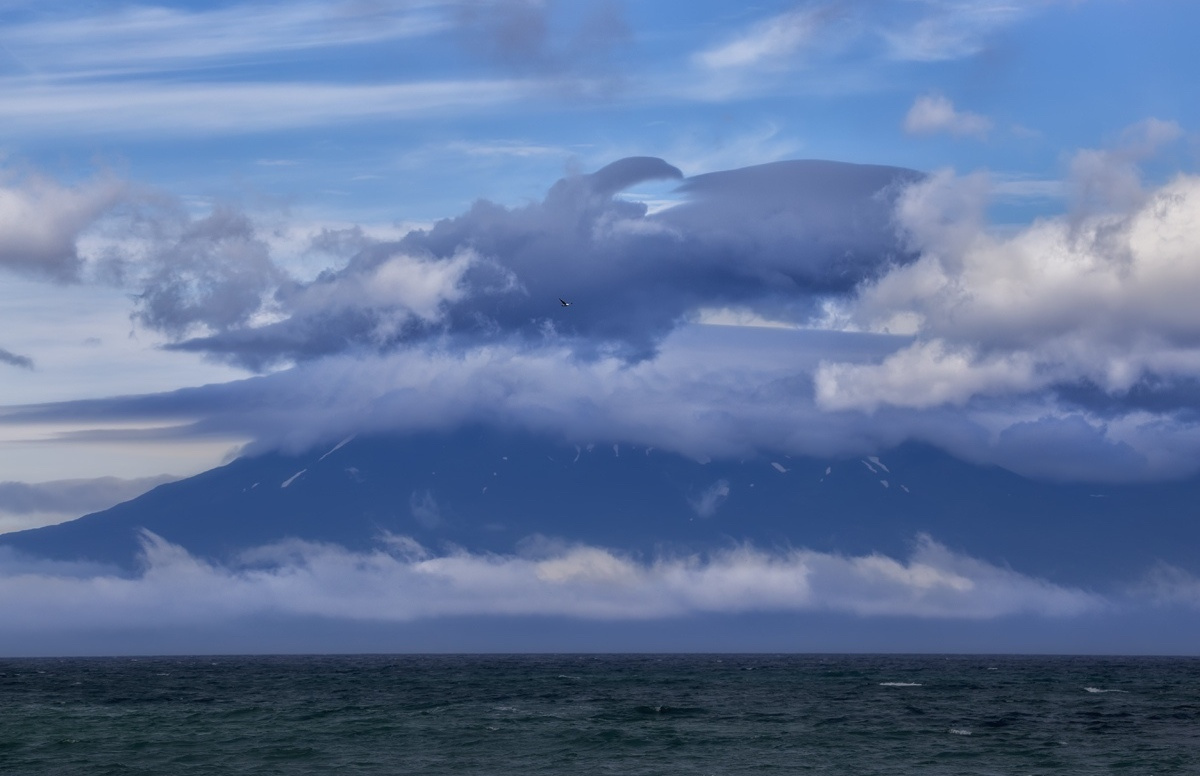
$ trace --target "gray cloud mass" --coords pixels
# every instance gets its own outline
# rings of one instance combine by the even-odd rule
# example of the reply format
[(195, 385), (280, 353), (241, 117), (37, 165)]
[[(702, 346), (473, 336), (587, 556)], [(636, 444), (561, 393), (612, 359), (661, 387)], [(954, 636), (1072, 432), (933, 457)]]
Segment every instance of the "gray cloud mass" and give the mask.
[[(198, 219), (175, 212), (153, 219), (143, 256), (126, 262), (121, 275), (137, 290), (135, 320), (172, 338), (169, 345), (260, 370), (293, 364), (273, 374), (173, 393), (7, 408), (4, 423), (156, 418), (160, 428), (92, 428), (79, 441), (220, 435), (254, 439), (251, 450), (325, 445), (362, 430), (403, 432), (481, 422), (545, 433), (577, 443), (604, 440), (654, 446), (702, 459), (775, 451), (816, 456), (877, 454), (910, 440), (931, 444), (973, 462), (997, 464), (1031, 476), (1078, 480), (1135, 480), (1189, 475), (1200, 458), (1196, 381), (1200, 379), (1194, 252), (1200, 181), (1184, 173), (1154, 188), (1144, 184), (1133, 162), (1180, 135), (1174, 123), (1148, 120), (1133, 126), (1113, 152), (1080, 152), (1089, 164), (1071, 166), (1088, 202), (1018, 229), (994, 230), (985, 217), (991, 182), (986, 174), (920, 173), (893, 167), (793, 160), (685, 178), (661, 158), (634, 157), (557, 181), (541, 200), (510, 208), (481, 199), (463, 213), (387, 242), (360, 229), (327, 229), (314, 237), (311, 248), (337, 263), (309, 281), (291, 276), (270, 252), (261, 225), (225, 208)], [(657, 180), (675, 186), (679, 202), (655, 211), (639, 200), (639, 189)]]
[(262, 305), (264, 295), (280, 283), (285, 275), (271, 261), (267, 245), (255, 236), (255, 228), (248, 218), (226, 208), (217, 208), (211, 215), (185, 225), (177, 238), (159, 245), (151, 254), (148, 271), (143, 280), (144, 289), (138, 297), (137, 320), (146, 326), (176, 336), (183, 335), (199, 325), (218, 330), (244, 325)]
[[(783, 319), (801, 321), (811, 316), (820, 296), (845, 293), (905, 256), (891, 225), (892, 204), (902, 185), (919, 179), (919, 173), (899, 168), (814, 161), (783, 162), (693, 177), (680, 184), (685, 203), (652, 215), (644, 204), (621, 198), (620, 193), (645, 181), (683, 178), (677, 169), (657, 158), (627, 158), (589, 175), (570, 175), (553, 185), (543, 201), (512, 209), (482, 200), (462, 215), (413, 232), (398, 242), (377, 244), (358, 252), (341, 270), (329, 271), (310, 284), (284, 284), (274, 298), (281, 317), (268, 325), (246, 326), (244, 320), (202, 312), (204, 303), (228, 304), (220, 294), (180, 296), (175, 272), (151, 279), (140, 315), (145, 324), (177, 334), (176, 320), (209, 322), (215, 332), (177, 342), (173, 347), (221, 356), (251, 368), (363, 349), (383, 349), (449, 335), (476, 341), (515, 336), (531, 343), (569, 337), (581, 353), (613, 352), (634, 360), (651, 356), (660, 339), (698, 307), (749, 305)], [(239, 284), (222, 269), (209, 267), (207, 285)], [(252, 304), (248, 296), (236, 309), (244, 313)], [(573, 302), (568, 310), (558, 307), (559, 297)]]
[(34, 369), (34, 363), (32, 359), (27, 356), (16, 354), (0, 347), (0, 362), (16, 367), (27, 369)]

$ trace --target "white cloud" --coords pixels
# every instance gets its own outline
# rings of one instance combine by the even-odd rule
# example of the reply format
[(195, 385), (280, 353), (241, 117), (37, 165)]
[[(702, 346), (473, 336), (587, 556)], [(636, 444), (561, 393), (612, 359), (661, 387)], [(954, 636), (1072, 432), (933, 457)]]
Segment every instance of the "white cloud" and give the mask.
[(576, 152), (569, 147), (546, 145), (517, 140), (496, 140), (484, 141), (452, 141), (437, 148), (452, 153), (480, 157), (514, 157), (524, 159), (535, 157), (549, 157), (559, 159), (565, 159), (570, 157)]
[(1164, 563), (1159, 563), (1146, 576), (1131, 588), (1131, 594), (1149, 599), (1159, 605), (1182, 605), (1195, 610), (1200, 610), (1200, 579), (1183, 569)]
[(830, 20), (830, 9), (826, 7), (803, 8), (781, 14), (759, 22), (724, 44), (699, 53), (694, 57), (698, 63), (711, 69), (744, 68), (775, 62), (792, 56), (811, 42)]
[(1180, 139), (1184, 134), (1181, 126), (1176, 122), (1150, 117), (1128, 127), (1122, 132), (1120, 150), (1137, 158), (1144, 158), (1152, 155), (1165, 145)]
[(799, 328), (794, 322), (773, 320), (766, 318), (750, 309), (740, 308), (720, 307), (722, 308), (702, 308), (696, 311), (692, 317), (695, 323), (710, 325), (738, 326), (772, 328), (794, 329)]
[(67, 186), (38, 175), (19, 178), (9, 172), (0, 176), (0, 267), (30, 275), (65, 281), (77, 280), (83, 263), (77, 245), (82, 233), (126, 197), (126, 186), (112, 177), (101, 177), (73, 186)]
[(930, 134), (944, 132), (957, 136), (971, 136), (984, 139), (992, 128), (992, 121), (984, 116), (970, 112), (957, 110), (949, 99), (944, 96), (933, 94), (918, 97), (905, 117), (904, 129), (911, 134)]
[(66, 135), (109, 133), (153, 134), (165, 131), (187, 134), (258, 132), (386, 117), (398, 118), (478, 110), (518, 101), (546, 89), (544, 82), (503, 80), (456, 80), (371, 84), (342, 84), (319, 82), (283, 82), (181, 83), (150, 80), (77, 84), (9, 83), (0, 111), (0, 117), (9, 132)]
[(1112, 148), (1079, 150), (1070, 161), (1072, 193), (1077, 214), (1092, 212), (1122, 212), (1136, 208), (1144, 202), (1146, 196), (1138, 163), (1152, 156), (1162, 147), (1182, 137), (1182, 128), (1175, 122), (1149, 118), (1129, 127), (1123, 132), (1119, 143)]
[(854, 409), (874, 411), (884, 404), (910, 408), (927, 408), (947, 404), (962, 405), (975, 396), (1021, 392), (1040, 385), (1040, 380), (1035, 376), (1032, 359), (1025, 353), (982, 358), (968, 349), (952, 350), (941, 339), (916, 343), (887, 357), (879, 364), (823, 363), (814, 376), (817, 405), (832, 411)]
[(762, 122), (729, 134), (713, 137), (708, 129), (686, 131), (667, 144), (660, 155), (664, 158), (669, 159), (687, 175), (703, 174), (714, 170), (731, 169), (772, 162), (795, 157), (804, 145), (800, 139), (784, 131), (784, 126), (775, 122)]
[(692, 507), (701, 518), (712, 518), (730, 494), (730, 482), (725, 479), (720, 479), (712, 484), (701, 493), (698, 498), (689, 500)]
[(1178, 128), (1167, 122), (1144, 122), (1126, 133), (1126, 144), (1112, 151), (1083, 151), (1073, 160), (1074, 186), (1084, 186), (1092, 200), (1106, 202), (1106, 207), (1040, 220), (1014, 233), (995, 234), (982, 217), (991, 185), (985, 175), (961, 177), (944, 171), (910, 187), (897, 204), (897, 220), (921, 258), (863, 287), (851, 304), (835, 308), (826, 319), (869, 331), (895, 330), (898, 322), (918, 339), (908, 348), (871, 365), (823, 364), (815, 381), (822, 406), (874, 410), (883, 404), (916, 407), (966, 403), (971, 397), (1021, 394), (1064, 382), (1087, 380), (1114, 394), (1125, 391), (1147, 376), (1200, 379), (1200, 308), (1193, 303), (1200, 290), (1200, 265), (1191, 259), (1200, 254), (1200, 176), (1180, 175), (1150, 192), (1145, 191), (1131, 159), (1179, 136)]
[(444, 29), (449, 23), (435, 1), (409, 5), (398, 13), (393, 4), (337, 2), (298, 2), (285, 4), (253, 2), (195, 11), (148, 5), (132, 5), (92, 15), (35, 18), (7, 24), (6, 48), (39, 75), (61, 71), (101, 71), (105, 73), (211, 65), (215, 61), (253, 58), (286, 51), (356, 45), (428, 35)]
[[(289, 301), (292, 308), (301, 312), (318, 312), (334, 314), (347, 310), (379, 308), (393, 310), (399, 317), (391, 322), (399, 326), (412, 317), (431, 323), (439, 318), (443, 304), (460, 299), (465, 293), (462, 283), (465, 273), (484, 260), (468, 249), (447, 260), (434, 261), (399, 253), (388, 258), (363, 275), (353, 275), (339, 283), (317, 283), (307, 286)], [(386, 332), (380, 331), (380, 337), (386, 339)]]
[(934, 62), (965, 58), (980, 53), (992, 33), (1018, 22), (1032, 13), (1034, 9), (1045, 5), (1044, 0), (976, 0), (965, 2), (935, 0), (917, 5), (920, 10), (916, 16), (883, 23), (880, 31), (894, 58), (907, 61)]
[[(730, 300), (724, 283), (689, 250), (685, 266), (700, 273), (669, 285), (686, 291), (678, 318), (736, 326), (682, 325), (634, 363), (601, 344), (580, 359), (580, 342), (565, 333), (550, 286), (516, 321), (533, 323), (526, 338), (470, 338), (484, 317), (463, 316), (468, 337), (440, 336), (468, 274), (487, 267), (481, 253), (455, 249), (479, 243), (470, 231), (439, 243), (442, 259), (431, 263), (411, 235), (403, 248), (383, 246), (355, 229), (322, 236), (323, 254), (344, 261), (366, 247), (370, 256), (315, 284), (288, 287), (290, 308), (311, 312), (312, 329), (329, 334), (329, 316), (383, 310), (369, 321), (376, 339), (389, 341), (397, 327), (428, 324), (430, 339), (376, 355), (370, 345), (256, 381), (195, 390), (170, 401), (178, 414), (158, 424), (198, 422), (196, 430), (293, 450), (369, 428), (384, 431), (452, 427), (461, 422), (500, 423), (580, 441), (601, 438), (671, 450), (700, 459), (764, 451), (822, 455), (873, 454), (915, 437), (978, 461), (999, 462), (1035, 474), (1106, 477), (1117, 464), (1124, 479), (1192, 471), (1200, 443), (1194, 430), (1152, 412), (1116, 420), (1057, 405), (1048, 388), (1085, 379), (1117, 394), (1147, 375), (1196, 377), (1200, 372), (1193, 264), (1200, 180), (1186, 175), (1148, 192), (1123, 211), (1043, 219), (1021, 230), (998, 233), (985, 220), (988, 197), (996, 188), (987, 176), (941, 172), (905, 190), (894, 215), (918, 261), (881, 268), (886, 274), (826, 308), (832, 332), (770, 327), (803, 316), (773, 295)], [(602, 253), (619, 259), (595, 264), (622, 291), (629, 272), (649, 266), (688, 229), (746, 229), (746, 220), (725, 205), (671, 223), (642, 259), (625, 239)], [(524, 239), (529, 222), (563, 224), (562, 211), (527, 207), (508, 210), (481, 207), (471, 213), (493, 233), (497, 214), (519, 220), (521, 243), (543, 246), (548, 262), (522, 265), (522, 280), (561, 277), (561, 257), (588, 255), (552, 241)], [(1109, 458), (1076, 454), (1079, 465), (1021, 456), (1071, 424), (1074, 413), (1088, 429), (1065, 436), (1077, 451), (1090, 444), (1123, 449)], [(781, 249), (754, 277), (780, 278), (798, 259), (791, 245), (808, 245), (807, 233), (774, 241), (776, 223), (797, 224), (792, 218), (771, 220), (765, 245)], [(1130, 154), (1179, 135), (1169, 122), (1147, 122), (1126, 134)], [(596, 315), (605, 325), (630, 319), (644, 301), (637, 298)], [(157, 397), (142, 397), (110, 411), (135, 413), (161, 404)], [(39, 368), (57, 367), (25, 340), (5, 344), (36, 357)], [(638, 218), (599, 219), (587, 239)], [(293, 397), (287, 406), (262, 407), (260, 396), (276, 392)], [(568, 193), (584, 179), (569, 178), (555, 191)], [(490, 271), (478, 287), (505, 279)], [(767, 187), (753, 181), (744, 189), (755, 195)], [(181, 425), (177, 439), (196, 433)], [(726, 267), (719, 252), (711, 267)]]
[(389, 622), (468, 615), (563, 616), (590, 619), (636, 621), (708, 613), (833, 611), (858, 615), (983, 620), (1021, 614), (1066, 618), (1106, 609), (1109, 604), (1098, 595), (1032, 578), (954, 553), (924, 536), (905, 562), (879, 555), (849, 557), (803, 550), (770, 553), (743, 546), (706, 556), (666, 557), (643, 563), (599, 547), (571, 546), (540, 555), (508, 556), (459, 553), (435, 556), (406, 538), (393, 538), (376, 551), (355, 553), (338, 547), (292, 542), (253, 550), (235, 567), (204, 562), (155, 536), (145, 536), (145, 571), (133, 579), (11, 558), (0, 559), (0, 614), (9, 633), (64, 629), (202, 625), (262, 614)]
[[(669, 335), (656, 357), (632, 365), (618, 358), (579, 359), (551, 334), (542, 345), (502, 343), (465, 348), (432, 344), (385, 354), (328, 357), (262, 377), (157, 396), (33, 408), (34, 418), (12, 409), (0, 432), (43, 428), (66, 429), (102, 414), (111, 429), (126, 417), (163, 426), (151, 448), (141, 433), (79, 438), (74, 450), (85, 457), (89, 473), (115, 463), (120, 450), (136, 450), (160, 471), (171, 445), (194, 446), (221, 438), (232, 440), (210, 454), (213, 463), (235, 438), (256, 440), (246, 452), (325, 450), (356, 431), (384, 434), (447, 430), (471, 422), (548, 436), (577, 444), (612, 441), (679, 453), (697, 460), (736, 458), (765, 453), (831, 457), (876, 455), (913, 438), (934, 444), (970, 461), (998, 464), (1031, 476), (1124, 481), (1194, 473), (1200, 456), (1200, 428), (1141, 411), (1117, 418), (1094, 417), (1056, 407), (1052, 395), (1004, 395), (1026, 376), (1021, 358), (1000, 352), (955, 362), (953, 349), (936, 361), (933, 347), (907, 352), (913, 338), (878, 334), (732, 326), (685, 325)], [(14, 442), (0, 448), (8, 467), (63, 459), (61, 444)], [(934, 360), (935, 376), (917, 369), (890, 376), (894, 354)], [(832, 390), (813, 381), (836, 363)], [(847, 410), (874, 408), (874, 415)]]
[(1029, 17), (1048, 4), (1043, 0), (976, 0), (969, 2), (947, 0), (913, 3), (879, 3), (871, 4), (835, 2), (812, 2), (751, 24), (723, 43), (700, 52), (693, 57), (695, 62), (710, 70), (727, 70), (792, 63), (801, 52), (833, 50), (851, 40), (881, 40), (890, 59), (920, 62), (935, 62), (967, 58), (983, 51), (994, 34)]

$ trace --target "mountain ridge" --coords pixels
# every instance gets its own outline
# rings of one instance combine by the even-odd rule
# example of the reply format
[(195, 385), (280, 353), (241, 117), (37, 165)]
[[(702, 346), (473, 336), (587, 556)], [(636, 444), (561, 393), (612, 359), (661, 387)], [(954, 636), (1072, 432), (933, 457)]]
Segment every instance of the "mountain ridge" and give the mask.
[(435, 552), (467, 551), (508, 554), (525, 551), (532, 540), (590, 544), (642, 556), (704, 552), (745, 543), (767, 548), (804, 548), (847, 555), (882, 554), (905, 558), (922, 534), (967, 555), (1056, 581), (1088, 585), (1115, 577), (1132, 579), (1160, 562), (1195, 571), (1198, 564), (1185, 549), (1200, 544), (1200, 524), (1189, 505), (1200, 501), (1200, 478), (1167, 483), (1098, 486), (1034, 481), (998, 467), (973, 465), (926, 445), (910, 443), (878, 456), (832, 458), (768, 455), (703, 463), (670, 452), (612, 442), (579, 446), (528, 434), (473, 427), (446, 433), (353, 436), (336, 445), (297, 454), (269, 453), (243, 458), (183, 480), (163, 484), (134, 499), (66, 523), (2, 535), (0, 546), (49, 559), (109, 563), (131, 574), (138, 570), (141, 532), (147, 530), (201, 558), (227, 564), (250, 548), (290, 539), (337, 544), (358, 552), (379, 546), (382, 536), (407, 536)]

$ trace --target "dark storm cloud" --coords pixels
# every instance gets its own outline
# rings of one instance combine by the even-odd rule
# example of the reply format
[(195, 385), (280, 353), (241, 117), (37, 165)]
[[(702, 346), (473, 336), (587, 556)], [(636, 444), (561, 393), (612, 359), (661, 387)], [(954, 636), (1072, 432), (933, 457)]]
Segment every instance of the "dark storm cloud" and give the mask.
[[(677, 169), (656, 157), (622, 159), (592, 174), (567, 176), (552, 186), (543, 201), (512, 209), (480, 200), (465, 214), (410, 233), (398, 242), (373, 245), (361, 251), (340, 270), (327, 272), (310, 284), (283, 284), (274, 301), (281, 315), (274, 324), (242, 326), (258, 292), (275, 279), (242, 232), (234, 246), (256, 261), (242, 276), (228, 276), (229, 263), (199, 263), (196, 252), (182, 250), (183, 270), (164, 264), (163, 284), (152, 283), (143, 302), (142, 322), (173, 334), (195, 321), (208, 324), (213, 333), (178, 342), (175, 348), (214, 354), (256, 369), (284, 360), (299, 360), (360, 349), (382, 349), (448, 335), (472, 342), (515, 335), (528, 343), (569, 338), (579, 354), (613, 352), (632, 360), (650, 356), (661, 338), (697, 309), (738, 305), (796, 321), (808, 318), (820, 296), (845, 292), (904, 258), (889, 219), (899, 187), (921, 176), (900, 168), (813, 161), (783, 162), (695, 177), (682, 183), (686, 203), (657, 214), (619, 194), (646, 181), (683, 178)], [(195, 289), (197, 276), (201, 292), (184, 299), (178, 288)], [(559, 298), (573, 303), (562, 309)]]

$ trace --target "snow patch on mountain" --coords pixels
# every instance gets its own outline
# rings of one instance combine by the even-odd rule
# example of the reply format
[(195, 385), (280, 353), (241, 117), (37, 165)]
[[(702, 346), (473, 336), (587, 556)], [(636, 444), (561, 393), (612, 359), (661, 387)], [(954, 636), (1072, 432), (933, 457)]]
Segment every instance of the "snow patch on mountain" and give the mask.
[(354, 439), (356, 435), (352, 434), (344, 439), (324, 454), (318, 459), (318, 462), (324, 459), (341, 448)]
[(281, 483), (280, 487), (285, 488), (289, 487), (294, 481), (302, 475), (307, 472), (307, 469), (302, 469)]

